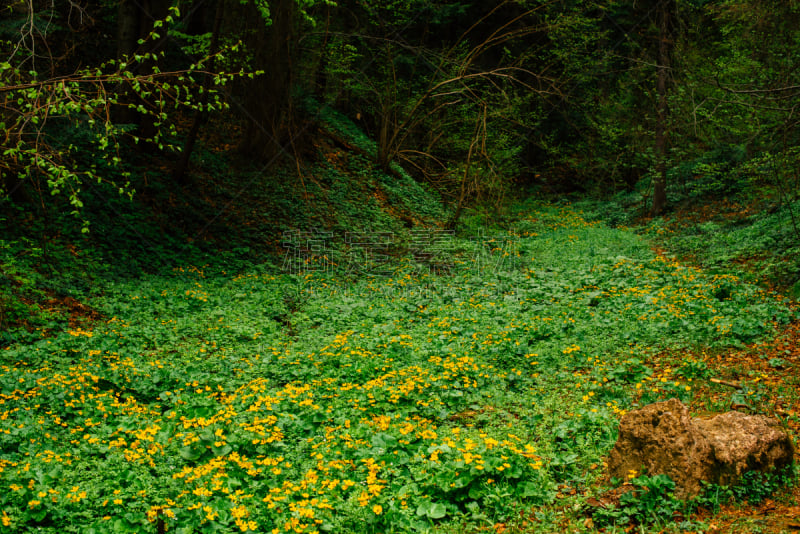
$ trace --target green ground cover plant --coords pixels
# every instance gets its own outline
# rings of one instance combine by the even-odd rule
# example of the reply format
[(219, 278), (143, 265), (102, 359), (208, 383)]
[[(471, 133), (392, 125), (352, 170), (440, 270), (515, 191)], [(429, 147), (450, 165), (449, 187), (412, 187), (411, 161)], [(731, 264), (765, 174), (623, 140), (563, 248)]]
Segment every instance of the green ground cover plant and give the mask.
[(641, 236), (582, 217), (574, 208), (529, 202), (515, 208), (514, 222), (503, 230), (476, 236), (447, 234), (437, 248), (424, 248), (407, 235), (390, 238), (391, 255), (378, 255), (375, 242), (339, 242), (337, 263), (314, 251), (302, 258), (306, 270), (265, 264), (238, 269), (189, 263), (131, 279), (100, 280), (86, 300), (104, 319), (7, 346), (0, 356), (0, 532), (85, 533), (168, 532), (433, 532), (475, 531), (524, 516), (537, 524), (531, 531), (553, 532), (566, 520), (581, 523), (580, 505), (558, 513), (553, 505), (567, 486), (583, 494), (601, 478), (603, 458), (616, 440), (616, 423), (621, 414), (649, 402), (674, 396), (687, 401), (710, 370), (690, 358), (675, 369), (651, 364), (650, 356), (668, 351), (727, 347), (756, 340), (794, 318), (794, 312), (765, 290), (726, 273), (710, 274), (653, 252)]
[[(797, 299), (800, 294), (800, 268), (797, 260), (800, 250), (800, 232), (798, 228), (798, 216), (800, 208), (796, 195), (787, 195), (779, 187), (762, 185), (760, 189), (738, 187), (730, 191), (722, 191), (704, 196), (702, 202), (689, 195), (677, 193), (673, 201), (675, 209), (656, 218), (643, 217), (642, 201), (647, 190), (619, 193), (608, 199), (579, 199), (575, 205), (586, 211), (588, 216), (602, 220), (611, 226), (629, 227), (651, 238), (654, 243), (668, 250), (682, 261), (700, 266), (709, 272), (729, 272), (735, 263), (740, 274), (753, 283), (771, 285), (789, 297)], [(736, 173), (722, 173), (727, 179)]]
[(780, 470), (764, 473), (756, 471), (747, 472), (735, 486), (722, 486), (715, 484), (706, 484), (703, 492), (696, 497), (686, 500), (680, 500), (674, 496), (675, 484), (665, 473), (651, 476), (645, 474), (629, 478), (625, 482), (625, 486), (620, 486), (622, 480), (612, 478), (611, 483), (620, 493), (616, 505), (601, 505), (592, 514), (593, 524), (602, 528), (624, 528), (633, 523), (642, 526), (649, 526), (664, 529), (676, 527), (682, 531), (691, 531), (704, 530), (702, 522), (692, 519), (692, 515), (702, 509), (718, 513), (723, 505), (734, 503), (757, 505), (780, 490), (796, 482), (797, 468), (794, 466)]

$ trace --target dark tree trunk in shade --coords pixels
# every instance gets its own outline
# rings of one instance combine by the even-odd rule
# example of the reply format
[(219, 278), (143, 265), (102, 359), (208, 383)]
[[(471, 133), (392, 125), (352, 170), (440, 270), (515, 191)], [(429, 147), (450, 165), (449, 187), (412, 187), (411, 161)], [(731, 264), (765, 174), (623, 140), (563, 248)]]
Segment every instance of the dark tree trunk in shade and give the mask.
[[(119, 4), (118, 10), (117, 29), (117, 59), (133, 55), (136, 51), (138, 47), (138, 40), (140, 37), (140, 20), (141, 18), (139, 4), (136, 0), (122, 0)], [(134, 110), (124, 106), (119, 106), (115, 111), (115, 121), (124, 124), (137, 124), (137, 114)], [(121, 97), (121, 101), (127, 101), (128, 98)]]
[[(161, 28), (159, 32), (159, 38), (147, 40), (140, 45), (139, 40), (146, 38), (153, 29), (154, 21), (162, 20), (169, 14), (169, 3), (159, 0), (122, 0), (119, 4), (117, 26), (117, 59), (136, 54), (159, 54), (165, 49), (167, 42), (167, 33), (166, 28)], [(137, 136), (144, 138), (151, 138), (156, 132), (155, 120), (152, 116), (140, 113), (135, 110), (125, 106), (119, 106), (115, 111), (115, 119), (117, 123), (138, 125)], [(120, 89), (122, 102), (141, 104), (147, 107), (147, 103), (143, 101), (125, 86)], [(149, 74), (158, 64), (158, 60), (148, 59), (140, 64), (139, 70), (134, 74)]]
[[(145, 0), (139, 4), (143, 7), (140, 31), (143, 37), (149, 35), (155, 21), (164, 19), (169, 13), (169, 3), (162, 0)], [(167, 29), (163, 27), (158, 29), (159, 38), (146, 41), (142, 46), (142, 52), (158, 55), (165, 51), (168, 40)], [(146, 114), (139, 117), (139, 134), (144, 138), (150, 139), (157, 133), (156, 118), (152, 115)], [(142, 63), (142, 74), (151, 73), (159, 64), (159, 59), (150, 58)]]
[[(173, 176), (176, 181), (184, 186), (187, 182), (187, 171), (192, 152), (201, 126), (205, 121), (207, 114), (204, 110), (198, 110), (195, 114), (191, 128), (188, 134), (179, 160), (173, 171)], [(224, 9), (224, 0), (217, 0), (216, 10), (209, 51), (212, 55), (217, 51), (219, 36)], [(203, 93), (201, 97), (201, 104), (204, 108), (208, 101), (208, 95), (211, 84), (212, 77), (208, 75), (204, 77), (203, 86)], [(208, 67), (210, 72), (215, 72), (215, 62), (212, 57)]]
[[(261, 29), (257, 29), (249, 40), (248, 47), (254, 54), (254, 68), (264, 70), (264, 75), (245, 80), (244, 93), (244, 114), (246, 121), (244, 134), (240, 149), (242, 153), (269, 164), (276, 162), (291, 144), (290, 119), (289, 115), (291, 107), (290, 101), (294, 70), (294, 57), (296, 45), (296, 15), (297, 9), (295, 0), (276, 0), (270, 3), (271, 24)], [(259, 17), (255, 11), (252, 16)]]
[(656, 216), (664, 212), (666, 205), (667, 163), (668, 147), (668, 129), (667, 125), (669, 112), (668, 103), (670, 60), (672, 34), (671, 29), (674, 10), (674, 0), (661, 0), (658, 13), (659, 37), (657, 77), (656, 89), (657, 93), (657, 113), (655, 131), (655, 153), (657, 160), (657, 164), (655, 176), (653, 183), (653, 199), (651, 215)]

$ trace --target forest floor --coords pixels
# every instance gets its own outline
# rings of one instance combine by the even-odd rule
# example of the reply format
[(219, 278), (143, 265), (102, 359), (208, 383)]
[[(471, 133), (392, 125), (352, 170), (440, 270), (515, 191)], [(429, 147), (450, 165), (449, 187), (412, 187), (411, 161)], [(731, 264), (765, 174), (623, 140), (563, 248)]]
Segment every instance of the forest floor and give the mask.
[[(0, 324), (13, 326), (0, 334), (0, 483), (11, 490), (0, 494), (0, 533), (88, 533), (232, 531), (385, 533), (400, 532), (530, 534), (560, 532), (629, 532), (782, 533), (800, 530), (800, 487), (749, 486), (734, 502), (726, 498), (687, 510), (664, 495), (664, 509), (642, 497), (627, 508), (600, 514), (586, 502), (620, 490), (601, 471), (622, 414), (652, 402), (677, 396), (698, 416), (736, 410), (775, 416), (796, 439), (800, 432), (800, 317), (791, 292), (790, 260), (767, 252), (775, 242), (763, 229), (790, 225), (767, 219), (754, 204), (724, 200), (679, 209), (660, 221), (637, 220), (634, 228), (610, 227), (575, 205), (528, 200), (514, 207), (502, 227), (490, 224), (486, 213), (466, 212), (459, 235), (436, 230), (447, 209), (409, 176), (385, 176), (360, 155), (326, 140), (302, 175), (235, 168), (220, 149), (198, 151), (199, 177), (193, 195), (146, 187), (140, 196), (146, 206), (118, 203), (105, 220), (102, 203), (91, 208), (94, 244), (74, 238), (8, 241), (0, 265), (11, 286), (0, 291)], [(665, 510), (668, 516), (634, 525), (631, 517)], [(630, 481), (639, 489), (647, 487), (648, 476)], [(600, 203), (598, 214), (614, 211)]]
[[(764, 341), (748, 345), (741, 349), (729, 349), (715, 354), (695, 353), (694, 357), (706, 362), (719, 378), (731, 384), (731, 390), (740, 391), (733, 386), (753, 376), (764, 377), (759, 382), (761, 390), (757, 406), (744, 406), (730, 402), (730, 396), (705, 386), (699, 386), (691, 406), (693, 411), (703, 413), (711, 408), (715, 413), (726, 408), (765, 414), (778, 420), (795, 436), (800, 436), (800, 381), (796, 370), (800, 367), (800, 322), (795, 321), (789, 325), (779, 328), (777, 333)], [(699, 518), (708, 518), (708, 532), (732, 534), (745, 532), (784, 533), (800, 530), (800, 487), (795, 485), (784, 489), (756, 504), (744, 503), (724, 503), (712, 518), (708, 510), (697, 514)], [(800, 451), (795, 451), (795, 462), (800, 462)]]
[[(733, 408), (778, 417), (796, 437), (800, 414), (796, 312), (789, 301), (732, 273), (711, 273), (679, 261), (630, 230), (609, 228), (570, 207), (531, 202), (517, 207), (512, 228), (435, 243), (384, 242), (368, 242), (363, 250), (330, 246), (304, 252), (295, 263), (224, 266), (185, 264), (127, 279), (98, 277), (91, 296), (47, 299), (48, 313), (67, 312), (64, 328), (40, 327), (41, 335), (3, 349), (0, 385), (4, 410), (15, 417), (0, 420), (3, 483), (11, 489), (0, 496), (1, 532), (150, 532), (175, 524), (179, 531), (219, 529), (376, 533), (389, 531), (533, 533), (630, 530), (630, 514), (649, 512), (646, 498), (621, 512), (587, 515), (587, 500), (613, 490), (600, 467), (614, 441), (619, 415), (650, 402), (678, 396), (696, 413), (719, 413)], [(737, 505), (721, 500), (717, 513), (694, 512), (677, 521), (636, 526), (636, 532), (780, 532), (795, 528), (797, 490), (749, 488)], [(647, 477), (631, 481), (644, 487)]]
[[(800, 321), (795, 321), (788, 325), (777, 327), (776, 332), (765, 340), (742, 347), (708, 352), (693, 352), (691, 358), (704, 363), (718, 377), (730, 385), (731, 390), (741, 394), (741, 382), (755, 376), (760, 378), (760, 398), (757, 406), (743, 405), (730, 401), (730, 396), (718, 390), (714, 391), (706, 385), (698, 387), (691, 406), (694, 413), (718, 413), (726, 409), (748, 411), (765, 414), (778, 420), (795, 436), (800, 436), (800, 382), (797, 371), (800, 367)], [(696, 518), (707, 519), (708, 533), (736, 534), (744, 532), (783, 533), (800, 531), (800, 485), (794, 485), (756, 503), (725, 503), (713, 514), (708, 510), (697, 511)], [(734, 227), (751, 217), (758, 216), (760, 207), (756, 203), (736, 202), (725, 199), (706, 202), (700, 205), (688, 205), (676, 210), (667, 217), (666, 235), (685, 235), (688, 229), (719, 221)], [(732, 261), (736, 269), (755, 278), (763, 271), (764, 253), (756, 251), (753, 255), (743, 255)], [(682, 263), (701, 266), (708, 261), (708, 249), (687, 250), (677, 246)], [(760, 283), (782, 295), (791, 288), (762, 277)], [(658, 238), (656, 242), (669, 247), (669, 239)], [(795, 452), (795, 462), (800, 464), (800, 447)], [(654, 248), (660, 255), (668, 252), (659, 246)], [(790, 300), (790, 307), (797, 309), (797, 303)]]

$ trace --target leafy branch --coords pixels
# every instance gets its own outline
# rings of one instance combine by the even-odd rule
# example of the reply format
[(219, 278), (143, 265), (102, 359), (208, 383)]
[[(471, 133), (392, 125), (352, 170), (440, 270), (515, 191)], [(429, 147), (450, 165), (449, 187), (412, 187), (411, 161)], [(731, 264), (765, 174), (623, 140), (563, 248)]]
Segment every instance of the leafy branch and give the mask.
[[(96, 67), (80, 69), (71, 74), (40, 79), (36, 71), (25, 71), (8, 61), (0, 62), (0, 126), (4, 130), (0, 141), (3, 157), (0, 170), (4, 177), (6, 196), (22, 186), (27, 179), (39, 187), (45, 182), (50, 195), (65, 194), (74, 215), (79, 216), (82, 209), (81, 190), (88, 181), (108, 182), (96, 165), (79, 165), (75, 159), (79, 148), (71, 143), (65, 147), (56, 146), (49, 134), (49, 125), (55, 121), (65, 121), (88, 132), (96, 159), (111, 167), (119, 167), (122, 162), (120, 155), (121, 141), (126, 138), (136, 143), (149, 143), (161, 150), (180, 151), (179, 147), (169, 141), (176, 133), (175, 125), (169, 122), (170, 113), (180, 108), (207, 111), (223, 109), (228, 106), (218, 90), (201, 87), (195, 80), (196, 75), (211, 78), (215, 89), (238, 77), (253, 76), (257, 73), (212, 71), (203, 67), (229, 50), (236, 51), (237, 44), (228, 49), (219, 51), (184, 69), (161, 72), (158, 68), (158, 60), (163, 54), (149, 53), (137, 54), (107, 61)], [(115, 121), (115, 113), (121, 109), (129, 109), (152, 120), (153, 128), (151, 135), (141, 136), (136, 133), (133, 126)], [(172, 20), (179, 12), (175, 9), (165, 20), (155, 22), (153, 31), (140, 44), (160, 37), (156, 30)], [(111, 183), (123, 194), (134, 195), (129, 181), (121, 185)], [(83, 221), (83, 231), (88, 232), (88, 222)], [(122, 171), (121, 176), (126, 179), (130, 173)], [(12, 58), (19, 48), (13, 47)]]

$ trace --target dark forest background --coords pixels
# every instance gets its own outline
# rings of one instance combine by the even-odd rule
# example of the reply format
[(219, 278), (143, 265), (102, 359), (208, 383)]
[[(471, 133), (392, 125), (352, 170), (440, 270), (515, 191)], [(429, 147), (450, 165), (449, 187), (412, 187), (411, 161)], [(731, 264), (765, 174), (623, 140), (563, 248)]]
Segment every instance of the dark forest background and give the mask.
[[(678, 252), (691, 255), (708, 234), (720, 234), (708, 216), (721, 216), (735, 227), (757, 227), (745, 238), (726, 236), (735, 249), (720, 259), (765, 260), (757, 266), (774, 283), (791, 289), (800, 277), (794, 257), (798, 249), (798, 136), (800, 5), (774, 0), (423, 1), (205, 0), (165, 2), (126, 0), (97, 2), (10, 2), (5, 5), (0, 30), (0, 90), (2, 218), (7, 279), (21, 258), (50, 265), (58, 241), (76, 250), (101, 252), (96, 261), (139, 268), (155, 266), (177, 249), (243, 257), (280, 252), (281, 235), (292, 227), (345, 231), (375, 223), (360, 199), (371, 197), (404, 228), (437, 226), (460, 231), (476, 214), (501, 223), (508, 204), (529, 197), (588, 201), (610, 225), (633, 224), (663, 215), (663, 226), (694, 232), (693, 241)], [(426, 200), (410, 198), (404, 180), (412, 180)], [(347, 187), (333, 187), (340, 174), (348, 175)]]

